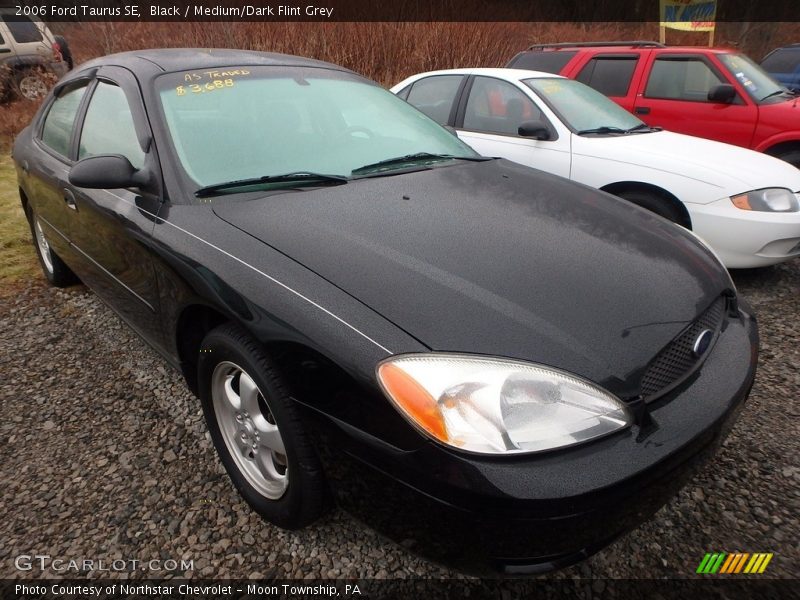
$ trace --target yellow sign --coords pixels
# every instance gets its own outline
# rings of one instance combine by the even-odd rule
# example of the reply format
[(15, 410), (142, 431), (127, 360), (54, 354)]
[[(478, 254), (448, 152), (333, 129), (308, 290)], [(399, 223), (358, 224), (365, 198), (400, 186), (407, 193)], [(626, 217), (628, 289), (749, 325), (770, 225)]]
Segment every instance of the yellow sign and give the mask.
[(660, 26), (685, 31), (707, 32), (715, 30), (716, 0), (660, 0)]

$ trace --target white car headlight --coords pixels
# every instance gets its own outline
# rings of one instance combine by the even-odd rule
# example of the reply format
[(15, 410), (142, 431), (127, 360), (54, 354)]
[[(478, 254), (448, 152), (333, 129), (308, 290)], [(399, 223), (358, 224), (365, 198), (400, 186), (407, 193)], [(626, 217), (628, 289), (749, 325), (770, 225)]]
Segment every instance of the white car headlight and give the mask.
[(774, 212), (797, 212), (800, 208), (797, 197), (793, 192), (788, 189), (780, 188), (766, 188), (748, 192), (731, 197), (732, 203), (738, 208), (744, 210)]
[(610, 393), (583, 379), (548, 367), (514, 360), (453, 354), (403, 354), (383, 361), (377, 366), (377, 378), (386, 395), (413, 425), (436, 440), (465, 451), (489, 454), (505, 454), (533, 452), (565, 447), (601, 437), (630, 426), (633, 418), (624, 404)]

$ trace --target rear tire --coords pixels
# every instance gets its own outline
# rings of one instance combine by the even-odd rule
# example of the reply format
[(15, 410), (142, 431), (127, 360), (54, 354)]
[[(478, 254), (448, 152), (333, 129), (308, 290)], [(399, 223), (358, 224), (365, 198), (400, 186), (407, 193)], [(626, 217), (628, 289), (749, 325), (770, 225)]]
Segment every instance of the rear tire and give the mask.
[(685, 226), (685, 219), (678, 209), (669, 201), (655, 193), (645, 190), (634, 190), (625, 190), (616, 194), (617, 196), (663, 217), (677, 224)]
[(321, 466), (310, 436), (273, 362), (250, 336), (233, 324), (224, 324), (209, 332), (202, 342), (198, 358), (198, 382), (199, 394), (210, 435), (225, 468), (238, 491), (251, 507), (265, 519), (284, 529), (297, 529), (309, 524), (322, 515), (326, 507), (327, 490)]
[(51, 285), (61, 288), (70, 286), (78, 282), (77, 277), (52, 249), (46, 238), (40, 221), (35, 213), (31, 210), (30, 220), (29, 222), (35, 248), (43, 273)]

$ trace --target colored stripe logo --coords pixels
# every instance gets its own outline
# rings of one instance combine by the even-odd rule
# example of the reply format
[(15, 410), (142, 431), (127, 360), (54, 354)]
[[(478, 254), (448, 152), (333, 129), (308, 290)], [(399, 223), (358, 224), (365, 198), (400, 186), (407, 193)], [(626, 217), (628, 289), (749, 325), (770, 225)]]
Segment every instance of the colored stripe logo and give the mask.
[(722, 552), (718, 553), (707, 553), (697, 568), (696, 573), (701, 574), (761, 574), (765, 571), (774, 554), (772, 553), (729, 553)]

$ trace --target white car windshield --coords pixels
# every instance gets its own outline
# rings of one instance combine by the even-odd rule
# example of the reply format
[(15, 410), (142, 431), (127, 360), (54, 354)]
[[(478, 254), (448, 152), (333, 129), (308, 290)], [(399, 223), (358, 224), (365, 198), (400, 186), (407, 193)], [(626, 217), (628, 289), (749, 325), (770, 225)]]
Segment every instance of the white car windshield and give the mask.
[(578, 81), (562, 78), (531, 78), (523, 82), (540, 96), (568, 127), (577, 133), (615, 134), (638, 130), (647, 131), (647, 126), (640, 120), (594, 89)]
[(444, 162), (453, 158), (476, 159), (478, 155), (451, 133), (405, 102), (382, 88), (353, 74), (323, 68), (260, 66), (169, 73), (158, 78), (157, 84), (165, 120), (176, 154), (186, 173), (199, 186), (215, 186), (221, 183), (298, 174), (306, 177), (315, 174), (345, 178), (371, 171), (376, 163), (391, 161), (378, 167), (382, 172), (406, 168), (415, 161)]

